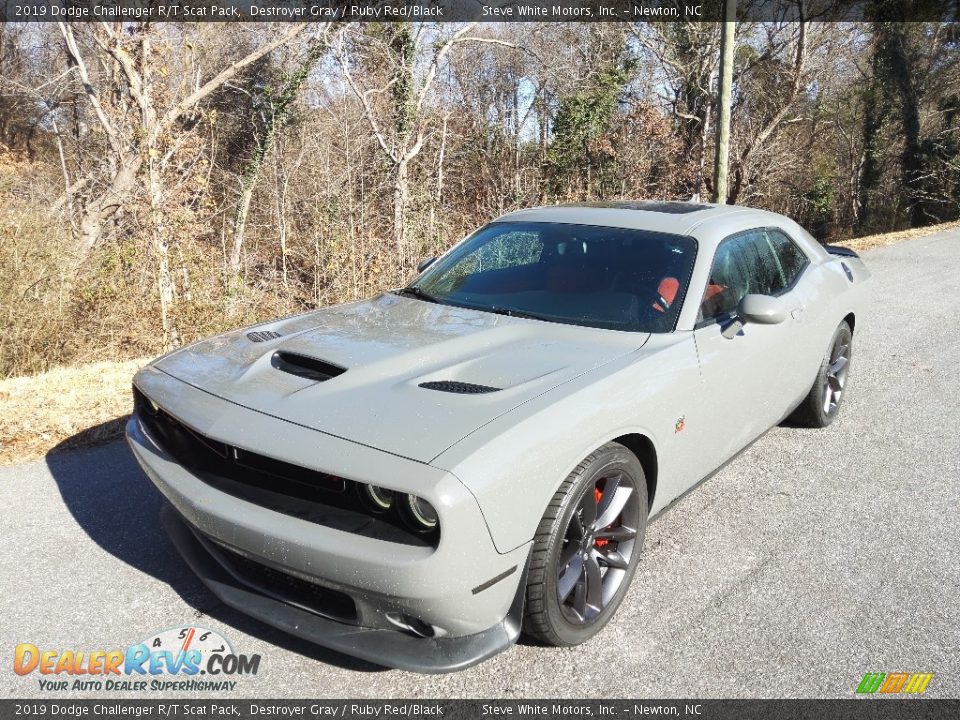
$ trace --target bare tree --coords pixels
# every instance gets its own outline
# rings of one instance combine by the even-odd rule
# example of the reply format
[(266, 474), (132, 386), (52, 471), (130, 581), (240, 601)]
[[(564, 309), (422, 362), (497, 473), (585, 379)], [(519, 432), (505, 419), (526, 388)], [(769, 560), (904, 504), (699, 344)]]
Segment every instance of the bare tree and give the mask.
[(710, 183), (706, 170), (708, 150), (712, 147), (711, 120), (716, 107), (716, 86), (718, 58), (719, 27), (712, 23), (679, 21), (668, 23), (637, 23), (632, 26), (634, 37), (638, 42), (648, 66), (657, 68), (657, 79), (652, 83), (651, 94), (658, 96), (669, 116), (675, 119), (683, 144), (683, 154), (693, 166), (691, 181), (683, 190), (686, 196), (702, 196)]
[[(89, 50), (106, 71), (103, 77), (94, 78), (78, 41), (74, 23), (59, 22), (58, 26), (63, 37), (70, 64), (75, 69), (89, 103), (109, 146), (107, 181), (99, 193), (88, 199), (81, 211), (79, 261), (86, 257), (102, 236), (104, 224), (132, 200), (142, 180), (148, 200), (152, 241), (158, 264), (158, 291), (165, 348), (179, 344), (179, 333), (171, 311), (175, 296), (175, 286), (170, 268), (169, 249), (170, 237), (166, 224), (163, 175), (192, 134), (195, 123), (191, 121), (201, 103), (250, 64), (296, 37), (306, 26), (302, 23), (286, 28), (284, 32), (220, 68), (206, 82), (172, 87), (180, 93), (171, 92), (171, 85), (160, 80), (170, 69), (163, 70), (172, 58), (154, 52), (155, 29), (148, 23), (137, 23), (128, 28), (106, 22), (88, 27)], [(112, 98), (109, 106), (105, 96)]]
[(787, 24), (793, 35), (788, 47), (792, 52), (792, 61), (782, 74), (786, 76), (785, 81), (785, 91), (779, 99), (768, 86), (767, 96), (774, 104), (771, 114), (749, 132), (743, 136), (742, 143), (734, 159), (733, 180), (729, 192), (724, 193), (727, 202), (735, 205), (747, 183), (751, 156), (766, 144), (781, 126), (798, 99), (804, 86), (807, 55), (807, 36), (809, 24), (804, 15), (804, 0), (797, 0), (798, 20)]
[(255, 187), (259, 179), (264, 161), (273, 147), (277, 134), (284, 124), (311, 70), (323, 54), (327, 50), (329, 23), (324, 23), (317, 31), (317, 38), (305, 56), (288, 76), (282, 79), (280, 91), (270, 101), (266, 110), (261, 136), (257, 138), (252, 156), (248, 162), (241, 183), (241, 190), (234, 224), (232, 243), (229, 259), (229, 272), (235, 276), (240, 272), (241, 255), (250, 205)]
[(347, 85), (362, 105), (363, 114), (378, 145), (390, 165), (393, 188), (393, 238), (401, 265), (408, 261), (407, 232), (407, 212), (410, 200), (410, 163), (421, 153), (433, 120), (427, 113), (427, 102), (439, 70), (454, 44), (463, 39), (476, 23), (467, 23), (444, 38), (435, 40), (430, 35), (435, 30), (426, 24), (398, 24), (377, 26), (377, 32), (359, 32), (352, 26), (343, 29), (333, 47)]

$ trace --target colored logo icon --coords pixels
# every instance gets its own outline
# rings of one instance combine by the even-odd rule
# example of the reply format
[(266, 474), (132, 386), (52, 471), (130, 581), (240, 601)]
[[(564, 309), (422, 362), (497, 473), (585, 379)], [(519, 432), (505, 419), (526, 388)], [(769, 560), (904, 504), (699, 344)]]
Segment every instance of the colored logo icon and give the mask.
[(866, 673), (856, 689), (856, 694), (923, 694), (933, 677), (933, 673)]

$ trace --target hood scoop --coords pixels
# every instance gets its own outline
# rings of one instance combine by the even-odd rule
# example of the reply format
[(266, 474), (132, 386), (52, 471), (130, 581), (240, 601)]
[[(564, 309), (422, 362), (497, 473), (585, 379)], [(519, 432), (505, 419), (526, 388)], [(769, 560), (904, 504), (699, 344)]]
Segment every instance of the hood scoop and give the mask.
[(282, 337), (280, 333), (268, 330), (266, 331), (252, 331), (247, 333), (246, 336), (251, 342), (264, 342)]
[(496, 392), (502, 389), (500, 388), (456, 381), (430, 381), (419, 384), (419, 387), (426, 389), (457, 394), (478, 394)]
[(294, 353), (282, 351), (276, 351), (271, 358), (271, 366), (283, 372), (319, 382), (325, 381), (344, 373), (347, 369), (319, 359)]

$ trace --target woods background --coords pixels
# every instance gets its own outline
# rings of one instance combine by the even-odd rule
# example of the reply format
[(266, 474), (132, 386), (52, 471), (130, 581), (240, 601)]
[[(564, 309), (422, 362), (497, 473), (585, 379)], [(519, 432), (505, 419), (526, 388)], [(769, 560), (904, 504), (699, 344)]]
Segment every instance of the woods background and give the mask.
[[(24, 374), (60, 364), (151, 355), (224, 329), (364, 296), (407, 282), (420, 258), (437, 253), (500, 213), (530, 205), (592, 199), (639, 198), (711, 199), (720, 27), (714, 23), (646, 24), (53, 24), (0, 26), (0, 376)], [(827, 240), (925, 225), (960, 218), (960, 28), (951, 24), (902, 22), (900, 2), (871, 1), (872, 23), (769, 22), (737, 24), (728, 201), (783, 212)]]

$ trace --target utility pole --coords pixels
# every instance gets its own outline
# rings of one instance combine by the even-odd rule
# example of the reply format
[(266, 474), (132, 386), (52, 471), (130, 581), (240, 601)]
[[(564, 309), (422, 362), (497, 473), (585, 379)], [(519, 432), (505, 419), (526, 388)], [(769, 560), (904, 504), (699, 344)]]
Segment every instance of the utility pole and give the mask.
[(724, 204), (727, 198), (727, 184), (730, 134), (731, 96), (736, 20), (736, 0), (724, 0), (724, 21), (722, 26), (720, 60), (719, 115), (717, 130), (717, 141), (714, 171), (714, 202)]

